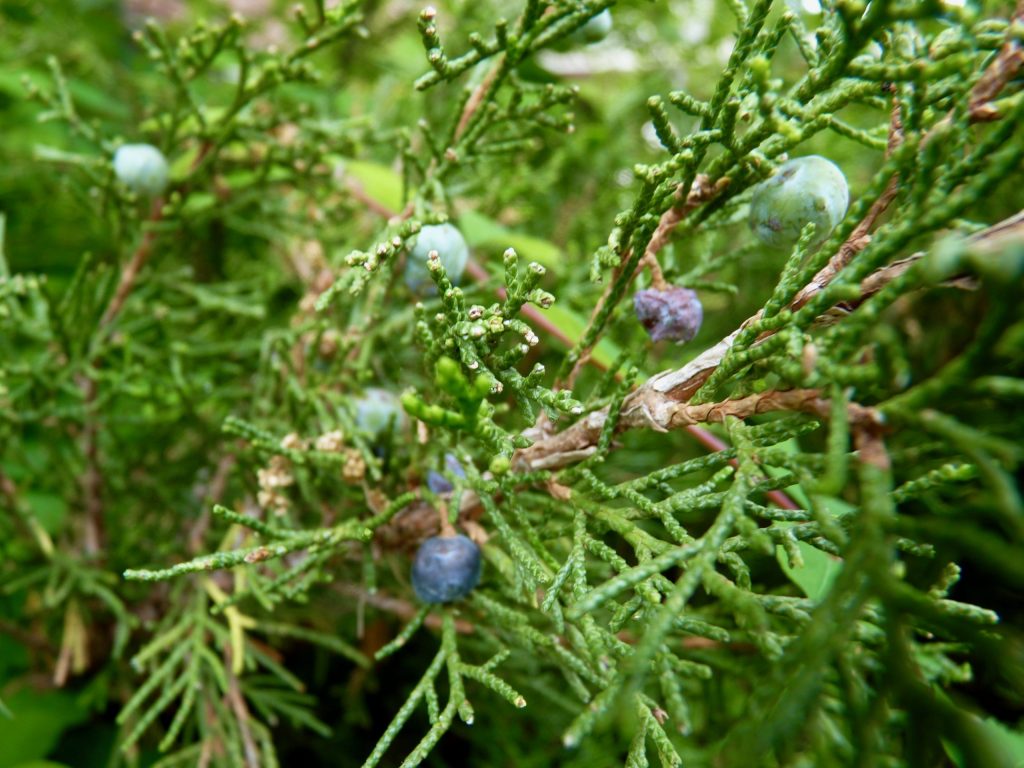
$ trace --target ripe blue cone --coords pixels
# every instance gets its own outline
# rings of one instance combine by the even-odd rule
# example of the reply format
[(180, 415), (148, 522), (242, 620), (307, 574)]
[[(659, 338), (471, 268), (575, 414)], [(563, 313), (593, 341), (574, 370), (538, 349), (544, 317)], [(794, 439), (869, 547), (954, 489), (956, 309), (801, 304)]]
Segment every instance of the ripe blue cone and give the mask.
[[(438, 495), (449, 493), (453, 490), (453, 484), (442, 474), (434, 470), (430, 470), (427, 475), (426, 481), (429, 489), (434, 493)], [(465, 471), (456, 457), (450, 453), (445, 453), (445, 468), (455, 476), (461, 478), (465, 478)]]
[(169, 177), (169, 168), (165, 157), (159, 149), (149, 144), (124, 144), (116, 150), (113, 160), (113, 166), (116, 177), (136, 194), (147, 197), (156, 197), (166, 189)]
[(405, 282), (412, 291), (419, 293), (429, 292), (434, 286), (428, 270), (428, 260), (431, 252), (436, 251), (450, 281), (456, 285), (460, 283), (469, 257), (469, 248), (464, 238), (455, 226), (446, 224), (424, 226), (417, 235), (407, 257), (404, 275)]
[(803, 228), (811, 222), (816, 226), (811, 245), (818, 245), (826, 239), (845, 216), (849, 201), (849, 190), (843, 173), (834, 163), (820, 156), (808, 156), (793, 159), (779, 166), (774, 175), (755, 187), (751, 200), (749, 223), (756, 236), (764, 243), (774, 248), (790, 248), (797, 242)]
[(435, 536), (424, 541), (417, 552), (412, 567), (412, 582), (414, 590), (422, 602), (431, 604), (452, 602), (466, 596), (476, 587), (480, 580), (482, 563), (480, 549), (472, 540), (462, 535), (449, 536)]

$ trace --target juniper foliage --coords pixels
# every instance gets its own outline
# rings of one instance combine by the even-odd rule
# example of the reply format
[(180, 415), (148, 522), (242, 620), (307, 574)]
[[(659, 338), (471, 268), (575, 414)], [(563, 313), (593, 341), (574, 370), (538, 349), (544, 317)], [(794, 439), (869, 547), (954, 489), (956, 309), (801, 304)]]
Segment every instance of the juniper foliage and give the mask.
[[(788, 4), (763, 0), (449, 2), (426, 8), (364, 0), (253, 5), (248, 19), (210, 1), (168, 20), (140, 22), (113, 2), (0, 2), (0, 115), (0, 501), (0, 673), (0, 766), (43, 757), (98, 765), (459, 764), (679, 766), (1019, 765), (1022, 758), (1024, 507), (1020, 492), (1024, 244), (1024, 6), (881, 0)], [(769, 250), (746, 227), (751, 191), (789, 156), (826, 155), (848, 176), (852, 205), (828, 237), (808, 226), (789, 253)], [(483, 545), (484, 579), (463, 602), (420, 606), (409, 581), (411, 557), (423, 539), (457, 530)], [(687, 345), (653, 344), (632, 310), (636, 289), (692, 288), (702, 299), (704, 326)], [(402, 274), (420, 228), (451, 221), (473, 249), (465, 278), (455, 287), (437, 257), (426, 263), (436, 294), (412, 294)], [(170, 187), (155, 201), (138, 197), (118, 180), (110, 160), (123, 143), (154, 144), (170, 162)], [(610, 8), (615, 27), (604, 41), (586, 45), (577, 31)], [(55, 13), (84, 32), (66, 48)], [(438, 494), (426, 484), (431, 471), (448, 481)]]

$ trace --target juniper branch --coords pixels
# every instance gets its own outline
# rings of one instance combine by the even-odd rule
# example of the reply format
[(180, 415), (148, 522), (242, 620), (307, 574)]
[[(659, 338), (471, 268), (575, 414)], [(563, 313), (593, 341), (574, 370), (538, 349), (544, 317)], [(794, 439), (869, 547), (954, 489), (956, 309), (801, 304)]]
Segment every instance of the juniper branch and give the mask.
[[(672, 426), (669, 410), (687, 402), (722, 360), (740, 333), (756, 323), (762, 315), (759, 311), (729, 335), (682, 368), (657, 374), (646, 381), (625, 401), (619, 421), (619, 430), (642, 427), (664, 430)], [(530, 447), (516, 453), (516, 466), (530, 470), (556, 468), (579, 461), (591, 455), (595, 449), (608, 413), (604, 410), (590, 413), (564, 431), (537, 441)], [(886, 284), (904, 274), (923, 254), (916, 254), (881, 268), (862, 281), (856, 298), (843, 301), (838, 310), (844, 316), (877, 292)], [(1024, 232), (1020, 227), (1022, 214), (1018, 214), (967, 238), (970, 243), (990, 253), (1018, 241)], [(804, 304), (823, 289), (817, 280), (798, 296)], [(712, 404), (709, 410), (680, 411), (695, 416), (702, 413), (714, 413), (717, 405)], [(835, 323), (835, 310), (829, 310), (820, 322)], [(687, 422), (684, 415), (679, 425)]]

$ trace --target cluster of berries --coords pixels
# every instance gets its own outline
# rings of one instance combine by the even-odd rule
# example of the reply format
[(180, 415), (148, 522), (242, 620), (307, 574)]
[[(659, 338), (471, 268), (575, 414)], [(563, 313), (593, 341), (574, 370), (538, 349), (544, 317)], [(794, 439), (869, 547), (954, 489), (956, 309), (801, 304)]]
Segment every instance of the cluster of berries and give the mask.
[[(843, 219), (850, 199), (844, 175), (833, 163), (816, 155), (790, 160), (779, 167), (774, 175), (755, 188), (750, 202), (750, 227), (758, 238), (770, 247), (792, 247), (808, 224), (815, 225), (811, 245), (821, 244)], [(481, 572), (481, 551), (473, 541), (462, 535), (441, 535), (426, 540), (419, 548), (412, 567), (412, 583), (417, 596), (426, 603), (447, 603), (464, 597), (478, 584)], [(635, 314), (654, 341), (668, 340), (684, 343), (696, 336), (704, 315), (697, 293), (684, 287), (670, 286), (664, 289), (642, 289), (634, 295)], [(428, 292), (430, 283), (428, 261), (438, 257), (452, 283), (460, 283), (469, 258), (469, 247), (456, 226), (445, 224), (423, 226), (408, 251), (404, 275), (407, 286), (415, 293)], [(126, 144), (117, 149), (112, 163), (116, 177), (135, 194), (156, 198), (166, 189), (169, 179), (168, 163), (159, 149), (149, 144)], [(356, 403), (356, 421), (360, 429), (372, 438), (379, 437), (390, 425), (403, 426), (406, 418), (394, 393), (370, 387)], [(428, 487), (437, 494), (451, 493), (452, 485), (445, 476), (433, 470), (427, 476)], [(611, 20), (610, 15), (600, 14), (581, 29), (593, 26), (595, 35), (606, 36)], [(446, 455), (446, 468), (457, 477), (466, 476), (455, 456)]]

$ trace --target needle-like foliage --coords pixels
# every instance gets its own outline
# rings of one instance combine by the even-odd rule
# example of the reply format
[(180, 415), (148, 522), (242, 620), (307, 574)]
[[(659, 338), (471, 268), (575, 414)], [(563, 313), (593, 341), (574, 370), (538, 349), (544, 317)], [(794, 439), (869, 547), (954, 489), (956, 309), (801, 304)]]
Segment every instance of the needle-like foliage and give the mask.
[[(140, 22), (135, 1), (120, 11), (67, 0), (55, 3), (85, 31), (68, 50), (41, 5), (0, 2), (0, 114), (13, 117), (0, 142), (0, 311), (0, 657), (1, 741), (32, 703), (58, 700), (25, 685), (37, 673), (80, 696), (11, 760), (75, 760), (73, 722), (105, 722), (111, 735), (92, 765), (372, 765), (1017, 766), (1023, 758), (1024, 505), (1019, 486), (1024, 385), (1024, 6), (883, 0), (793, 4), (761, 0), (451, 2), (420, 9), (401, 2), (149, 3), (169, 17)], [(418, 605), (408, 569), (423, 540), (457, 531), (482, 547), (483, 579), (464, 600)], [(792, 219), (814, 187), (787, 189), (787, 210), (764, 208), (765, 183), (789, 158), (823, 155), (848, 182), (816, 216)], [(652, 341), (634, 311), (633, 293), (646, 287), (691, 301), (685, 346)], [(424, 226), (452, 224), (472, 250), (465, 274), (448, 274), (438, 250), (425, 256), (431, 286), (403, 279)], [(167, 158), (167, 188), (137, 184), (111, 161), (120, 145), (145, 142)]]

